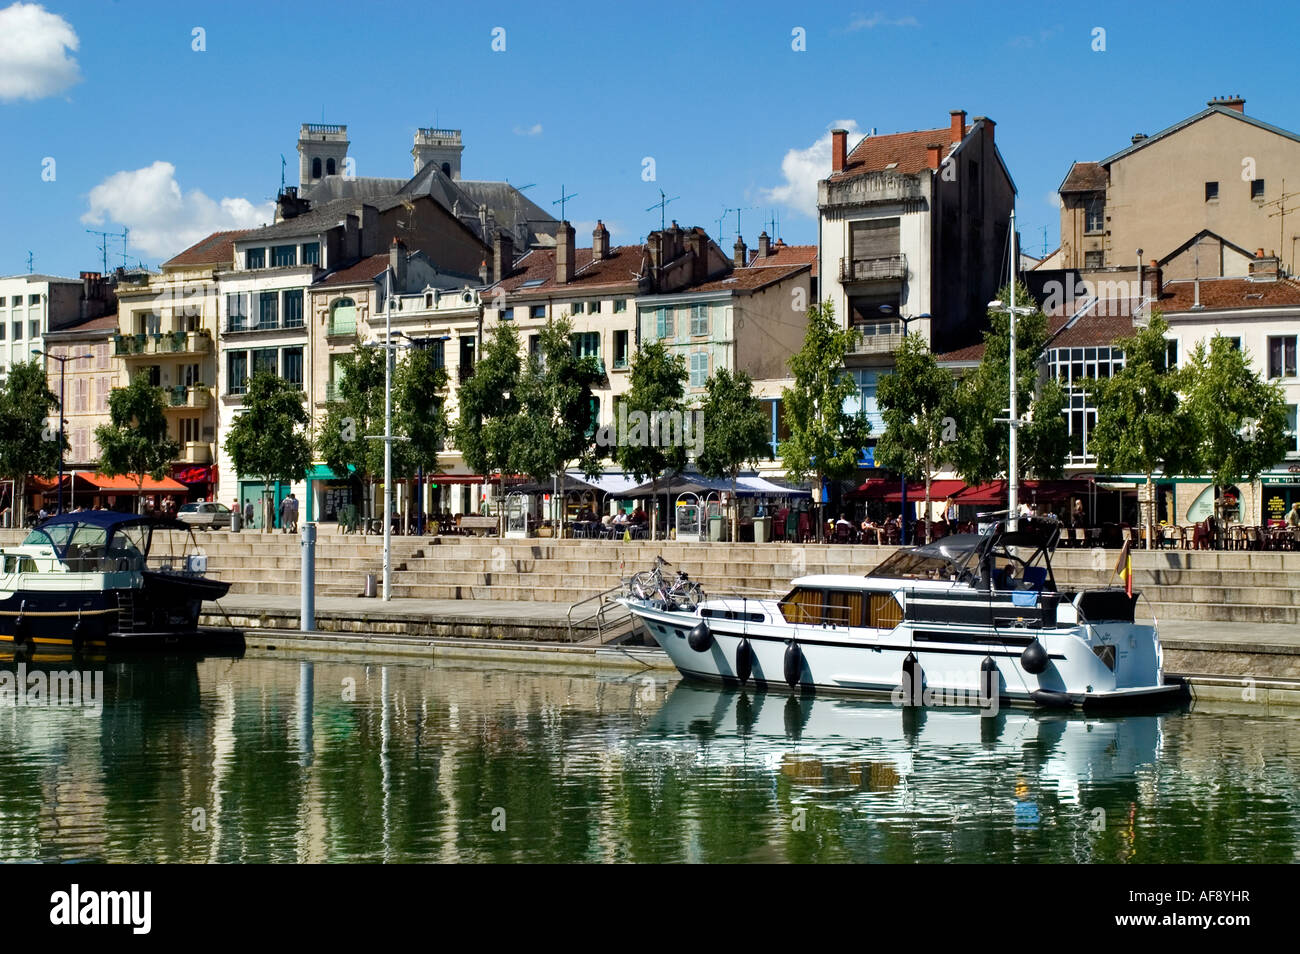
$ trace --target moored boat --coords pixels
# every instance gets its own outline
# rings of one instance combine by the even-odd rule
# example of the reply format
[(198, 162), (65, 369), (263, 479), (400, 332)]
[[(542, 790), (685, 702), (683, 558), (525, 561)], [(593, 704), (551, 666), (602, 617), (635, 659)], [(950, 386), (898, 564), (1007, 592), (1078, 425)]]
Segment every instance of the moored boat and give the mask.
[(1156, 624), (1136, 621), (1137, 595), (1112, 587), (1059, 590), (1050, 563), (1059, 532), (1055, 524), (1014, 531), (997, 524), (986, 534), (955, 534), (926, 545), (897, 550), (865, 576), (827, 574), (798, 578), (780, 599), (737, 596), (704, 599), (693, 611), (663, 599), (622, 598), (686, 677), (728, 684), (786, 687), (801, 691), (836, 691), (887, 697), (901, 705), (995, 708), (1002, 704), (1050, 707), (1151, 704), (1171, 701), (1185, 693), (1183, 685), (1166, 682)]
[(79, 649), (83, 647), (137, 649), (181, 646), (196, 635), (202, 601), (219, 599), (227, 593), (231, 584), (206, 576), (206, 557), (199, 551), (190, 527), (181, 521), (105, 511), (86, 511), (55, 516), (31, 531), (22, 544), (0, 549), (0, 642)]

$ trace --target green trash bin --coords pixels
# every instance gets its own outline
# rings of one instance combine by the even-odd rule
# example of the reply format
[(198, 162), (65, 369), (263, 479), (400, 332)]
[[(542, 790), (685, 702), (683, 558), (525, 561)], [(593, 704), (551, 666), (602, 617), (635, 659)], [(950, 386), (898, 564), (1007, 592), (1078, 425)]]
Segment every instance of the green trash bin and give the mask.
[(708, 538), (710, 542), (721, 542), (724, 538), (724, 518), (720, 515), (711, 515), (709, 518), (709, 525)]

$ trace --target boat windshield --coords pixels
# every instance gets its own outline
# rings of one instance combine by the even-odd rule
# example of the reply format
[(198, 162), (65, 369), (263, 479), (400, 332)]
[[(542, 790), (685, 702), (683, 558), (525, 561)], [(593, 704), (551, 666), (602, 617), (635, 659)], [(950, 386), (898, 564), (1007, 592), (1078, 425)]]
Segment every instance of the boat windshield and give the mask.
[(940, 542), (920, 547), (897, 551), (868, 574), (871, 578), (945, 580), (951, 581), (963, 579), (967, 573), (974, 573), (977, 567), (976, 555), (979, 538), (972, 535), (955, 535), (948, 544)]

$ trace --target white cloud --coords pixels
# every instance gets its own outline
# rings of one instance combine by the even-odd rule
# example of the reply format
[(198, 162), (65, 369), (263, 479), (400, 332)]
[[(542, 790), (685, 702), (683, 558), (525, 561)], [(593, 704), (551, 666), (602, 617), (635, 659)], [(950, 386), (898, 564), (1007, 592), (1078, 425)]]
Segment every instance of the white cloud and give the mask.
[[(571, 223), (575, 231), (575, 242), (577, 247), (590, 247), (592, 233), (596, 226), (596, 220), (584, 220)], [(610, 245), (614, 246), (625, 243), (627, 237), (623, 224), (613, 221), (603, 220), (603, 224), (610, 234)]]
[(98, 225), (108, 220), (130, 228), (130, 247), (151, 256), (164, 258), (179, 252), (215, 231), (254, 227), (273, 221), (274, 203), (256, 205), (243, 198), (212, 199), (197, 189), (184, 194), (175, 177), (175, 168), (170, 162), (157, 161), (139, 170), (116, 172), (90, 190), (89, 209), (81, 218), (83, 223)]
[(870, 15), (856, 14), (851, 21), (847, 29), (850, 33), (865, 29), (873, 29), (878, 26), (909, 27), (916, 27), (920, 25), (914, 16), (890, 17), (883, 13), (877, 12)]
[(1059, 211), (1061, 207), (1061, 202), (1059, 193), (1052, 191), (1044, 194), (1044, 198), (1048, 206), (1055, 210)]
[(36, 4), (16, 3), (0, 10), (0, 101), (35, 100), (54, 95), (72, 86), (81, 79), (78, 63), (71, 54), (79, 49), (79, 38), (68, 21)]
[(536, 136), (541, 135), (543, 131), (543, 127), (541, 123), (536, 123), (531, 126), (525, 127), (517, 125), (514, 128), (514, 134), (522, 136)]
[(765, 201), (786, 206), (810, 217), (817, 217), (817, 183), (831, 174), (831, 129), (844, 128), (849, 132), (848, 148), (851, 152), (861, 135), (855, 120), (840, 120), (827, 127), (827, 131), (809, 147), (788, 149), (781, 163), (782, 172), (786, 180), (784, 184), (760, 191)]

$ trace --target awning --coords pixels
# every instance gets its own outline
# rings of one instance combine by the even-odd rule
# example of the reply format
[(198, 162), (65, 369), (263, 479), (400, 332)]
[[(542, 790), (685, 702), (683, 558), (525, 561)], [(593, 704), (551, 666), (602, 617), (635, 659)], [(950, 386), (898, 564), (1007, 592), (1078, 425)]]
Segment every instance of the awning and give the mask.
[[(1092, 484), (1090, 480), (1075, 480), (1047, 481), (1025, 480), (1019, 484), (1019, 498), (1020, 502), (1057, 501), (1074, 496), (1085, 496), (1090, 492)], [(968, 487), (955, 496), (955, 502), (960, 505), (987, 506), (1005, 506), (1008, 502), (1008, 486), (1006, 480), (998, 480), (988, 483)]]
[[(660, 480), (656, 488), (650, 480), (617, 495), (629, 497), (642, 497), (654, 494), (707, 493), (731, 493), (731, 478), (710, 478), (697, 473), (689, 472), (674, 476), (671, 480)], [(791, 496), (808, 494), (809, 490), (775, 484), (755, 474), (738, 475), (736, 483), (737, 496)]]
[(183, 484), (170, 478), (156, 480), (146, 475), (141, 486), (137, 486), (137, 475), (127, 474), (110, 477), (98, 473), (90, 474), (78, 472), (76, 477), (90, 484), (96, 489), (102, 492), (129, 494), (140, 492), (187, 492), (188, 488)]
[[(957, 496), (966, 485), (964, 481), (951, 479), (931, 480), (930, 495), (932, 502), (941, 502), (949, 496)], [(920, 481), (907, 483), (907, 497), (909, 504), (925, 500), (925, 483)], [(900, 481), (889, 481), (893, 485), (891, 491), (886, 493), (881, 497), (885, 502), (896, 503), (901, 503), (901, 494)], [(957, 502), (966, 502), (960, 498)]]

